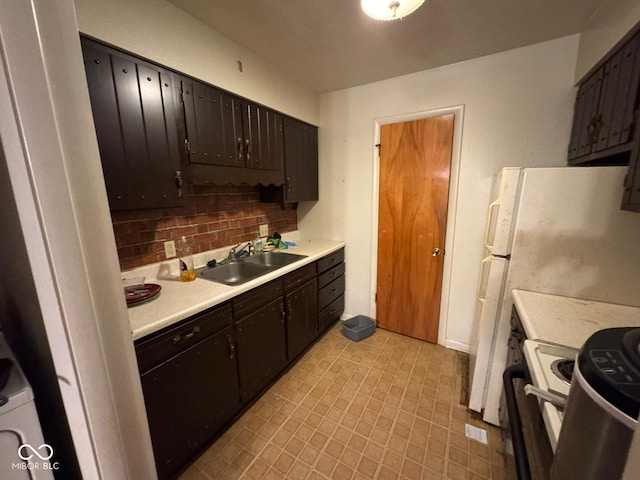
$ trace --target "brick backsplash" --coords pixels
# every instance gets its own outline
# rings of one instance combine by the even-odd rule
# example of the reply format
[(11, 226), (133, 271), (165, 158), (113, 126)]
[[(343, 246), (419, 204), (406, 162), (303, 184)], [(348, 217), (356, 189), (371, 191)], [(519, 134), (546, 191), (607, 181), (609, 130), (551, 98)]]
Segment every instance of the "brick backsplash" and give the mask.
[(223, 247), (241, 242), (254, 240), (260, 224), (268, 223), (270, 234), (274, 232), (286, 233), (297, 229), (297, 212), (292, 206), (282, 209), (280, 205), (271, 203), (260, 203), (259, 198), (259, 187), (239, 186), (192, 186), (184, 207), (164, 210), (145, 210), (121, 212), (112, 212), (112, 219), (121, 270), (124, 270), (166, 260), (164, 252), (164, 242), (186, 236), (195, 253)]

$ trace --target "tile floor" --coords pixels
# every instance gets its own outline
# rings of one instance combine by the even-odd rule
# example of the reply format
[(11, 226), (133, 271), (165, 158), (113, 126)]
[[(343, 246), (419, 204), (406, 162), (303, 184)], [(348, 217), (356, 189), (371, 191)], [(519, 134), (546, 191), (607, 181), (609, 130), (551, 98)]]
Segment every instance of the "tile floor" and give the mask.
[[(386, 479), (434, 479), (501, 480), (514, 478), (512, 458), (506, 462), (501, 453), (501, 443), (498, 429), (481, 421), (460, 403), (466, 392), (467, 355), (379, 329), (373, 336), (357, 343), (343, 337), (337, 324), (285, 375), (182, 475), (181, 480), (234, 479), (262, 480), (277, 479)], [(465, 423), (487, 429), (489, 444), (485, 445), (465, 437)]]

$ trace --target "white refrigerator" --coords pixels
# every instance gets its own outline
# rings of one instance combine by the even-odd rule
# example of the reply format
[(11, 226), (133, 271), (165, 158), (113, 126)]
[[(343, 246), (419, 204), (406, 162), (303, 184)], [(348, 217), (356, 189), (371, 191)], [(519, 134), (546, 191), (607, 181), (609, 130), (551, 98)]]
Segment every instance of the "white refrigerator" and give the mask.
[(640, 214), (620, 210), (626, 167), (583, 167), (527, 168), (514, 167), (502, 169), (494, 187), (494, 201), (490, 204), (484, 241), (487, 256), (482, 262), (477, 297), (478, 302), (474, 327), (474, 340), (470, 357), (470, 408), (483, 413), (484, 421), (499, 425), (498, 410), (502, 388), (502, 374), (505, 368), (512, 304), (511, 290), (519, 289), (626, 305), (640, 306)]

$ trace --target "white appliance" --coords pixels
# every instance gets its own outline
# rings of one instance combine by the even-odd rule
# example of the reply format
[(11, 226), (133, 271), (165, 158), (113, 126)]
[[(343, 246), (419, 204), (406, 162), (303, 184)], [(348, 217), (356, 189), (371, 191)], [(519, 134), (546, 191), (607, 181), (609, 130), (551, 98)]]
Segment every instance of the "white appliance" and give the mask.
[(484, 412), (483, 420), (499, 426), (498, 412), (502, 388), (502, 374), (506, 366), (507, 344), (510, 330), (509, 321), (513, 304), (511, 291), (516, 288), (526, 290), (626, 305), (640, 306), (640, 288), (637, 281), (640, 276), (640, 214), (620, 210), (626, 167), (588, 167), (520, 168), (503, 168), (496, 182), (494, 201), (490, 205), (484, 242), (488, 256), (483, 260), (478, 290), (478, 306), (475, 324), (474, 343), (470, 357), (471, 386), (469, 408)]
[(45, 444), (35, 406), (33, 392), (16, 360), (5, 341), (4, 336), (0, 332), (0, 358), (8, 358), (13, 363), (8, 381), (0, 391), (2, 402), (0, 406), (0, 478), (15, 480), (41, 480), (46, 479), (54, 480), (53, 472), (57, 467), (56, 463), (49, 462), (47, 458), (53, 453), (52, 447)]
[(470, 390), (469, 407), (479, 413), (484, 407), (486, 398), (486, 385), (488, 381), (489, 365), (494, 335), (494, 328), (504, 290), (512, 233), (511, 226), (518, 190), (521, 168), (504, 168), (494, 184), (491, 197), (495, 199), (490, 205), (484, 238), (484, 245), (487, 256), (482, 260), (480, 276), (476, 298), (478, 303), (474, 325), (473, 341), (470, 358), (471, 386)]
[[(574, 349), (531, 340), (525, 340), (523, 348), (527, 367), (531, 376), (532, 384), (542, 390), (554, 394), (558, 394), (563, 397), (569, 397), (571, 376), (567, 374), (563, 368), (558, 366), (564, 364), (570, 364), (569, 372), (573, 373), (573, 367), (578, 351)], [(563, 409), (551, 402), (540, 399), (539, 403), (551, 448), (555, 453), (563, 418)]]

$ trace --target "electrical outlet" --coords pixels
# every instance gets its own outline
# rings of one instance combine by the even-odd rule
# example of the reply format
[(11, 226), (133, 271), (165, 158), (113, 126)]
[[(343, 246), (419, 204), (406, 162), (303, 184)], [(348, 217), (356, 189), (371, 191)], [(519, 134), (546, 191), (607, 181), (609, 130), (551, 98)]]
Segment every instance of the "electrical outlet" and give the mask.
[(167, 259), (173, 258), (176, 257), (176, 252), (175, 243), (172, 239), (171, 241), (168, 241), (164, 242), (165, 255)]
[(259, 233), (260, 237), (264, 237), (268, 236), (268, 224), (261, 224), (259, 228)]

